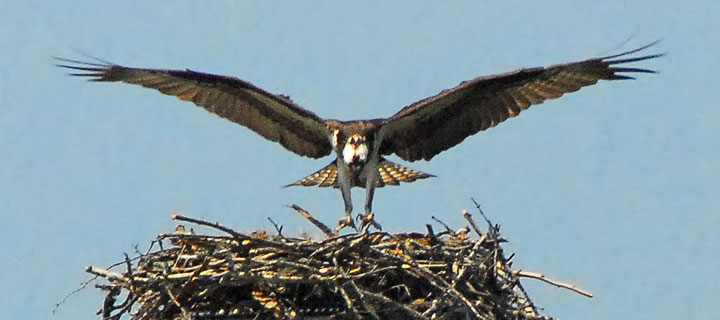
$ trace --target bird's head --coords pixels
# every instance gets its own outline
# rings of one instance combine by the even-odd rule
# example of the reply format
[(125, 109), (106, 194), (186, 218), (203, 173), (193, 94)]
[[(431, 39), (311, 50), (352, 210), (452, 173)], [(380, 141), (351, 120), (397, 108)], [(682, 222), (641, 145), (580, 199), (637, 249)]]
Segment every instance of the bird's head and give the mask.
[(358, 134), (353, 134), (348, 137), (342, 150), (343, 159), (345, 163), (349, 165), (354, 165), (363, 164), (368, 160), (369, 149), (366, 137)]

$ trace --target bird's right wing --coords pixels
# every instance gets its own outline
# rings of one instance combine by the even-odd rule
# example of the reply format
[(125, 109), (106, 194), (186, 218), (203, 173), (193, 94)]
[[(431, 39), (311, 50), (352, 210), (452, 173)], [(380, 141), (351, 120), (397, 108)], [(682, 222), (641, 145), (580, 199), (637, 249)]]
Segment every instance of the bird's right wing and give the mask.
[(155, 89), (165, 94), (175, 96), (182, 100), (190, 101), (217, 115), (247, 127), (269, 140), (280, 143), (285, 148), (299, 155), (314, 158), (319, 158), (330, 154), (332, 147), (328, 138), (330, 134), (323, 119), (311, 112), (295, 104), (287, 97), (269, 93), (248, 82), (237, 78), (203, 73), (187, 70), (166, 70), (133, 68), (112, 64), (98, 64), (58, 58), (60, 67), (80, 71), (70, 75), (89, 77), (94, 81), (122, 82)]
[(439, 153), (456, 145), (468, 137), (478, 132), (492, 127), (518, 114), (529, 107), (596, 83), (600, 80), (634, 79), (627, 74), (638, 73), (654, 73), (654, 70), (625, 66), (624, 64), (656, 58), (663, 54), (629, 57), (627, 56), (652, 46), (653, 44), (615, 55), (569, 63), (537, 68), (523, 69), (503, 74), (481, 77), (462, 83), (458, 86), (412, 104), (404, 108), (387, 120), (381, 131), (383, 141), (380, 152), (385, 155), (394, 153), (406, 161), (429, 160)]

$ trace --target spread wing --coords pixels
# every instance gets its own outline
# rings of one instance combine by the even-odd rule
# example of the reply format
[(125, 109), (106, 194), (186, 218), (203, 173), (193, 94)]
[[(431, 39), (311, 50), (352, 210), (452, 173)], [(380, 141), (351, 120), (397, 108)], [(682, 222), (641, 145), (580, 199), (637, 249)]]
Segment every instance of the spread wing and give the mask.
[(295, 104), (287, 97), (269, 93), (248, 82), (236, 78), (197, 72), (189, 70), (167, 70), (132, 68), (111, 64), (90, 63), (58, 58), (63, 64), (57, 66), (79, 71), (70, 75), (89, 77), (94, 81), (118, 81), (155, 89), (165, 94), (175, 96), (182, 100), (191, 101), (211, 112), (229, 120), (247, 127), (269, 140), (280, 143), (285, 148), (299, 155), (314, 158), (319, 158), (330, 154), (332, 148), (328, 139), (330, 134), (323, 120), (315, 114)]
[(383, 138), (381, 154), (396, 154), (406, 161), (429, 160), (441, 152), (458, 144), (466, 138), (480, 131), (493, 127), (511, 117), (517, 116), (521, 111), (550, 99), (558, 98), (564, 94), (576, 91), (583, 87), (595, 84), (599, 80), (611, 80), (634, 79), (626, 73), (656, 73), (648, 69), (620, 66), (624, 64), (656, 58), (664, 54), (629, 57), (627, 56), (652, 46), (657, 42), (620, 54), (539, 68), (523, 69), (503, 74), (481, 77), (462, 83), (458, 86), (405, 107), (387, 120), (380, 133)]

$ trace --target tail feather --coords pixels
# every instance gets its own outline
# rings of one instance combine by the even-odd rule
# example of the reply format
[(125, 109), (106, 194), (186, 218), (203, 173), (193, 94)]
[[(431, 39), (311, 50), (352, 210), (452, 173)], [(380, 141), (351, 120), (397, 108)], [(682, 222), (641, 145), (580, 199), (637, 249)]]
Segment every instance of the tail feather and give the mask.
[(283, 187), (298, 186), (313, 186), (317, 185), (320, 187), (328, 187), (332, 186), (338, 188), (337, 177), (337, 165), (335, 160), (325, 167), (311, 174), (306, 177), (285, 186)]
[[(408, 183), (424, 178), (434, 177), (434, 175), (411, 169), (384, 159), (383, 157), (378, 165), (379, 178), (376, 187), (382, 187), (386, 185), (399, 185), (401, 182)], [(285, 186), (285, 187), (296, 186), (309, 186), (330, 187), (339, 188), (337, 177), (338, 173), (336, 161), (334, 161), (325, 167), (299, 180)]]
[(378, 166), (380, 178), (377, 183), (377, 187), (381, 187), (385, 185), (398, 185), (402, 182), (407, 183), (413, 182), (419, 179), (423, 179), (435, 176), (433, 175), (405, 167), (396, 163), (382, 159)]

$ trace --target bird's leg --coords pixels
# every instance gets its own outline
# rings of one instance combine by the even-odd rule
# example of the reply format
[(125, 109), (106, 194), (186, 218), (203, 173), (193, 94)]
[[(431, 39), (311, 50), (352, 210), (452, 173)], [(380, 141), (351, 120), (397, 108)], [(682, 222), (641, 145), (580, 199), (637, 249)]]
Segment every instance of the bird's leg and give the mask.
[[(372, 212), (372, 203), (376, 186), (377, 185), (378, 173), (377, 169), (372, 170), (367, 170), (370, 172), (366, 172), (366, 200), (364, 209), (366, 214), (358, 216), (362, 222), (361, 226), (361, 230), (368, 230), (365, 228), (371, 225), (377, 229), (381, 231), (381, 226), (376, 222), (374, 220), (374, 215)], [(375, 166), (368, 166), (371, 168), (377, 168), (376, 164)]]
[(350, 188), (341, 188), (341, 190), (343, 197), (345, 209), (345, 214), (346, 216), (339, 221), (338, 231), (348, 226), (353, 228), (357, 230), (352, 217), (352, 212), (353, 208), (352, 203)]
[(339, 173), (338, 175), (339, 183), (344, 202), (345, 212), (346, 216), (339, 220), (338, 226), (335, 231), (338, 232), (344, 228), (349, 226), (357, 230), (352, 217), (352, 210), (353, 210), (351, 194), (351, 188), (350, 181), (346, 178), (349, 177), (349, 169), (345, 166), (339, 165), (338, 168)]

